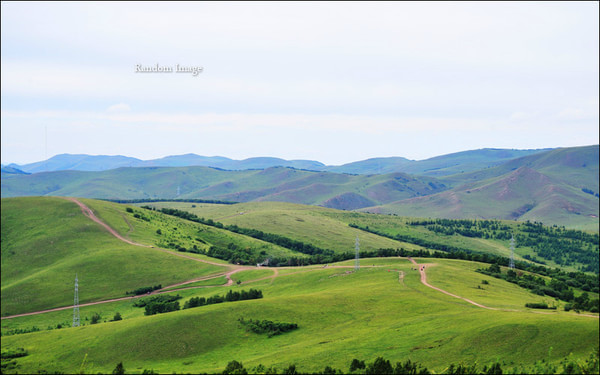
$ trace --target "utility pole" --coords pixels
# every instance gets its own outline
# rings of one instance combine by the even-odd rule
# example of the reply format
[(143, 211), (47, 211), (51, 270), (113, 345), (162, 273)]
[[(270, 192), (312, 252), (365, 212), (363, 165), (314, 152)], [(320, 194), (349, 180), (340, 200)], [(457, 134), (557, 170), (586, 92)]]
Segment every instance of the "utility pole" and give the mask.
[(511, 236), (510, 245), (511, 254), (510, 256), (509, 267), (510, 269), (514, 269), (515, 268), (514, 261), (514, 256), (515, 244), (514, 235)]
[(356, 235), (355, 246), (355, 271), (358, 271), (359, 269), (359, 252), (360, 248), (358, 235), (357, 237)]
[(80, 317), (79, 306), (78, 285), (78, 278), (76, 274), (75, 283), (74, 301), (73, 320), (73, 327), (81, 326), (80, 325)]

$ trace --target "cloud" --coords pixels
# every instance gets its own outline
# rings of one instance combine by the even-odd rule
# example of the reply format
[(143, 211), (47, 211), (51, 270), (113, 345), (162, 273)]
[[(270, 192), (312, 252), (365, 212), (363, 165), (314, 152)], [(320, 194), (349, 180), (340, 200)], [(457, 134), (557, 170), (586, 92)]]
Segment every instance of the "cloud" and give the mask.
[(108, 107), (106, 111), (106, 112), (113, 113), (118, 113), (129, 112), (131, 109), (129, 105), (124, 103), (120, 103)]

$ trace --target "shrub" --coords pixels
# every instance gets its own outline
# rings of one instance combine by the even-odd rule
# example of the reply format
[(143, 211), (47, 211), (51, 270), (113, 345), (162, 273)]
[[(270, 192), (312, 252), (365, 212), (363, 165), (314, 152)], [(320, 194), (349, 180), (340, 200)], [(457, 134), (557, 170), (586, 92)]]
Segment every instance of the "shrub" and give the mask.
[(90, 324), (96, 324), (100, 321), (101, 317), (98, 313), (94, 313), (94, 314), (91, 319)]
[(235, 360), (233, 360), (228, 363), (226, 367), (222, 373), (225, 374), (248, 374), (247, 370), (244, 367), (242, 363)]

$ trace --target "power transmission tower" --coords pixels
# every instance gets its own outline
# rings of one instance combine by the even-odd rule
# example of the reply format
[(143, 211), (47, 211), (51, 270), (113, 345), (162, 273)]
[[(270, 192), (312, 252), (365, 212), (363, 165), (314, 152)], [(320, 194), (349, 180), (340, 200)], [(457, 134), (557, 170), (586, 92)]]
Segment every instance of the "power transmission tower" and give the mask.
[(356, 235), (355, 246), (355, 270), (358, 271), (359, 269), (359, 252), (360, 248), (358, 235), (357, 237)]
[(73, 327), (81, 326), (80, 325), (80, 317), (79, 306), (78, 285), (78, 278), (76, 274), (75, 283), (74, 306), (73, 315)]
[(514, 269), (515, 268), (514, 261), (514, 256), (515, 244), (514, 235), (511, 235), (510, 246), (511, 253), (510, 257), (509, 266), (510, 269)]

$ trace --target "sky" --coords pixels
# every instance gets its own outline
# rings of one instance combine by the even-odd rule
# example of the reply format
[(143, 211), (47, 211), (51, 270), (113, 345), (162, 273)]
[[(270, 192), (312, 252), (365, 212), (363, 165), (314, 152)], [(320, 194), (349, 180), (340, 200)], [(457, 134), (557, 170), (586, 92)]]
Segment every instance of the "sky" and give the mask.
[[(599, 2), (587, 2), (137, 2), (83, 3), (61, 2), (1, 2), (1, 162), (23, 164), (44, 160), (57, 154), (126, 155), (146, 160), (189, 153), (238, 159), (261, 156), (316, 160), (332, 166), (375, 157), (401, 156), (415, 161), (454, 152), (484, 148), (528, 149), (599, 144)], [(141, 71), (159, 67), (173, 72)], [(178, 65), (188, 71), (175, 72)], [(191, 68), (202, 69), (194, 76)]]

